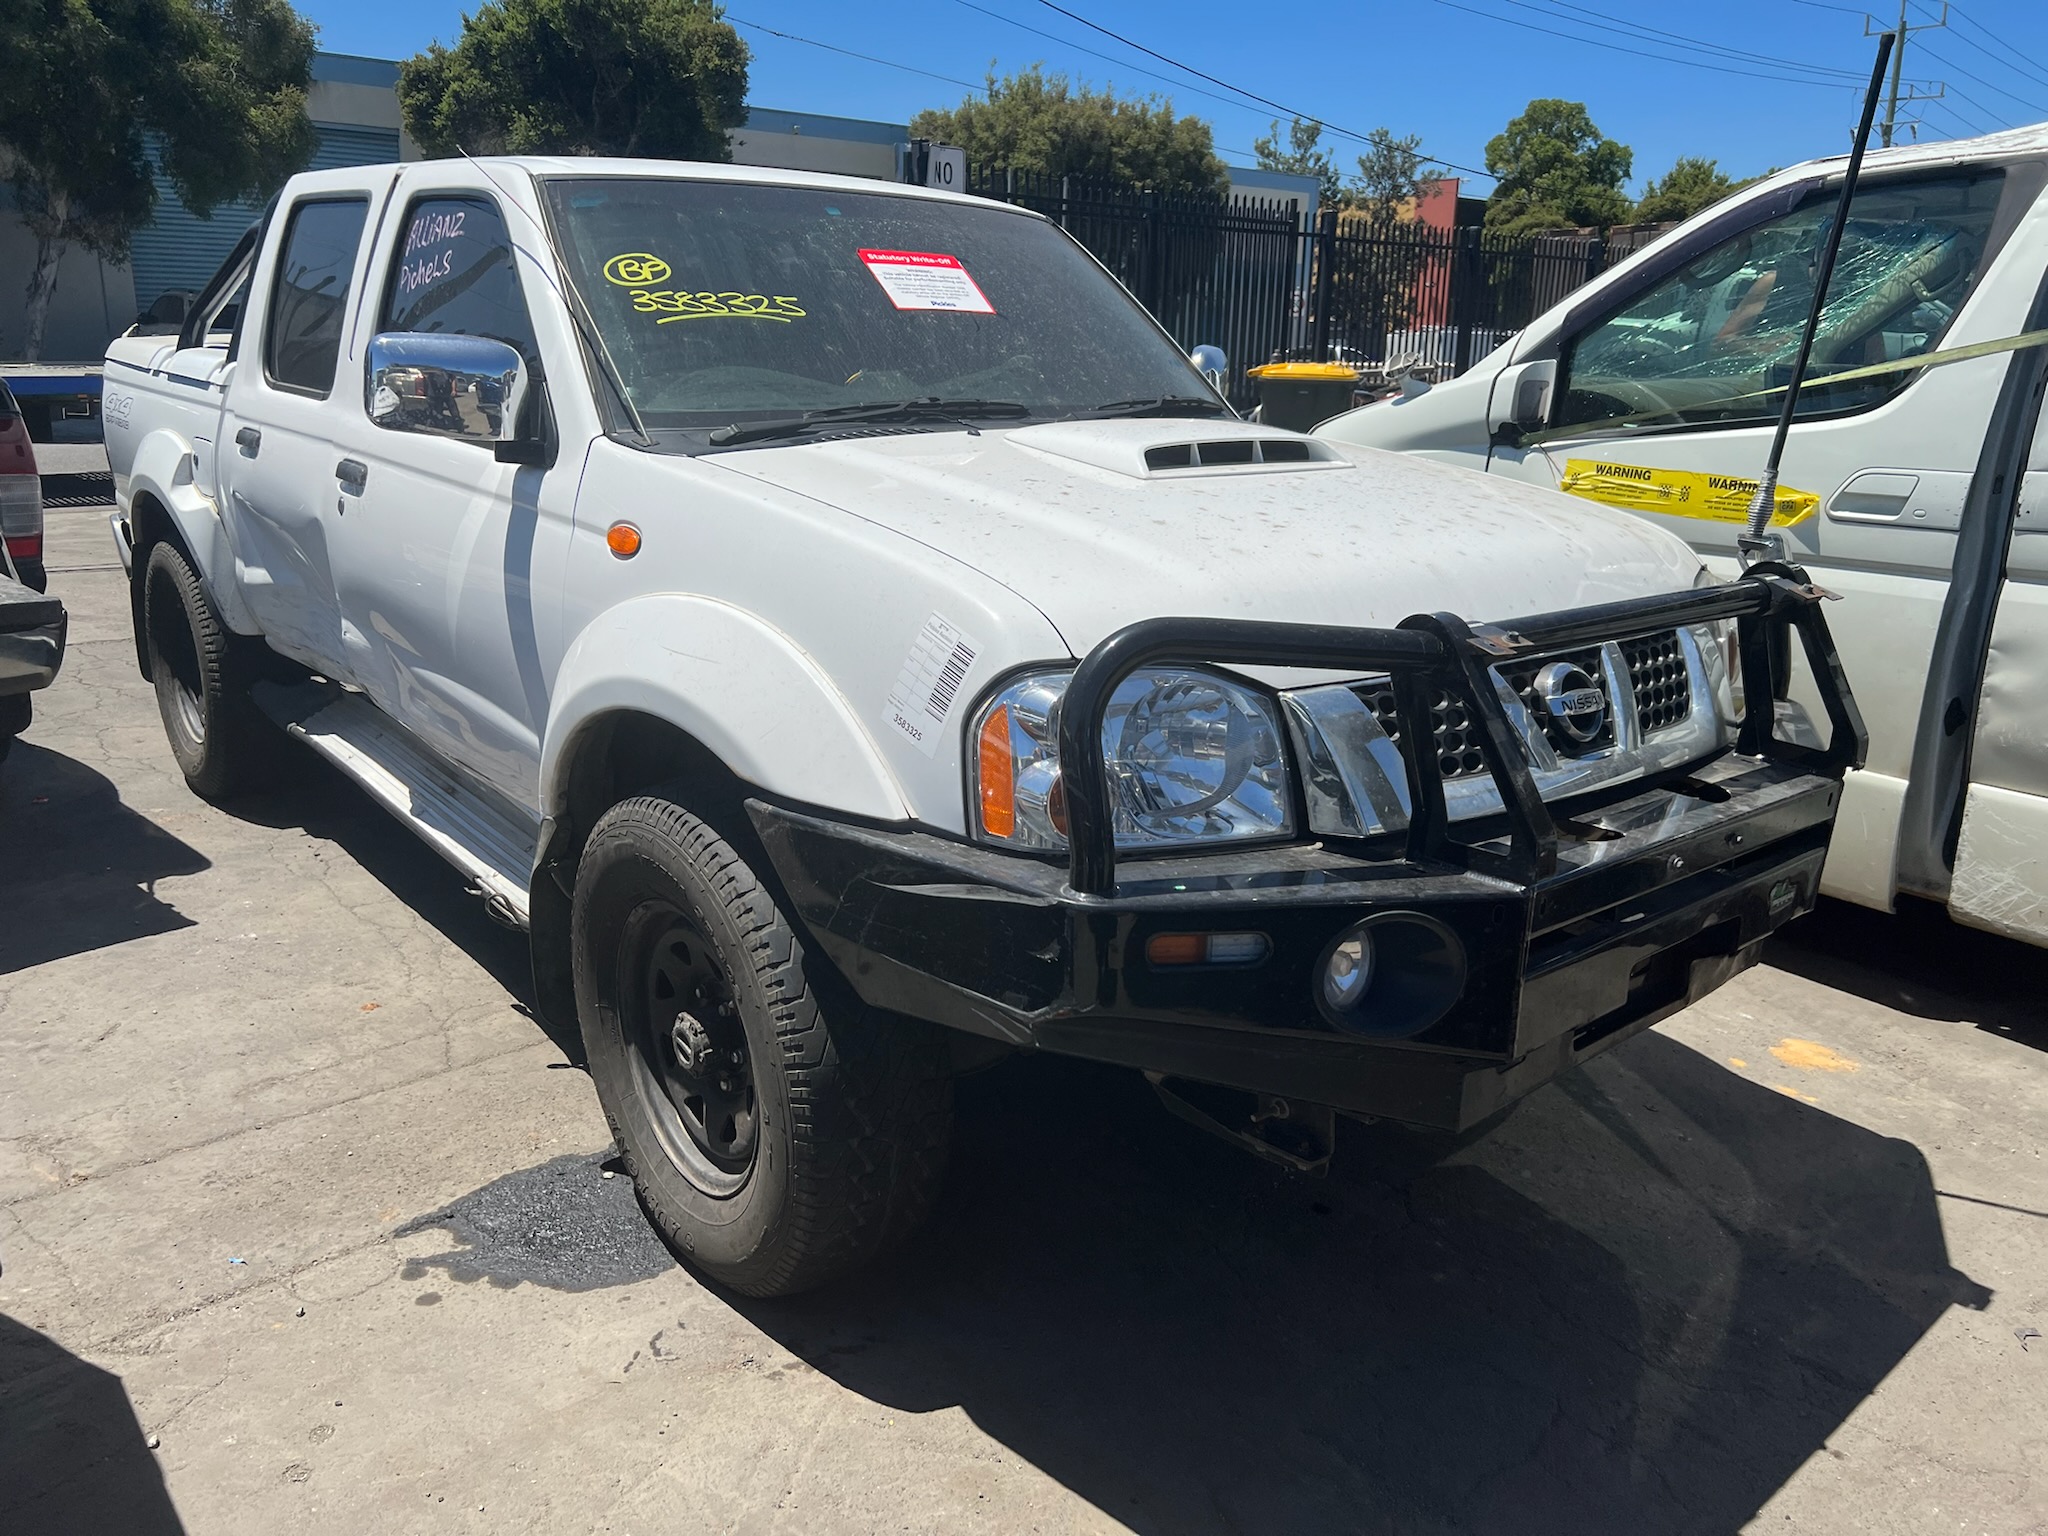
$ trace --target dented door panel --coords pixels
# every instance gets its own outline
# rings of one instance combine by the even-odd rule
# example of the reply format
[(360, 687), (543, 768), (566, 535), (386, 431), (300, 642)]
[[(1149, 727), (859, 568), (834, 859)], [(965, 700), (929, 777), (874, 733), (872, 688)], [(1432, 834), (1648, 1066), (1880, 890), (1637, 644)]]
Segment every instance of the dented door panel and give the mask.
[(2016, 505), (2005, 580), (1992, 633), (1972, 744), (1971, 770), (1950, 897), (1951, 914), (1971, 925), (2037, 942), (2048, 942), (2048, 415), (2039, 425)]

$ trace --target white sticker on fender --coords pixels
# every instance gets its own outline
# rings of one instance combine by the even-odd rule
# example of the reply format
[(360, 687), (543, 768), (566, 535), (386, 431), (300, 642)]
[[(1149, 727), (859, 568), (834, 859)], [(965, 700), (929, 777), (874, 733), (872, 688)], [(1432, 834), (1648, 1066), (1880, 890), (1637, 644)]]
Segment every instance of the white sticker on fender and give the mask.
[(991, 314), (997, 312), (958, 259), (948, 254), (864, 249), (858, 255), (897, 310), (940, 311)]
[(927, 757), (935, 756), (945, 722), (979, 649), (976, 644), (936, 612), (926, 620), (912, 646), (887, 701), (883, 715), (885, 723), (908, 738)]

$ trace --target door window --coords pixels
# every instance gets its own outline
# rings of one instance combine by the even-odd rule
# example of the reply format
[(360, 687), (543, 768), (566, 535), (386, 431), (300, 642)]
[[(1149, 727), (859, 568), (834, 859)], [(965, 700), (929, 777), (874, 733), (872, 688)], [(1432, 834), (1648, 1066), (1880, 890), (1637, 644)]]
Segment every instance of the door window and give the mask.
[[(1790, 213), (1743, 231), (1700, 255), (1570, 341), (1554, 428), (1751, 422), (1776, 419), (1811, 304), (1815, 268), (1836, 212), (1838, 193), (1822, 191)], [(1874, 406), (1903, 387), (1912, 374), (1902, 371), (1830, 385), (1829, 375), (1932, 352), (1971, 290), (1983, 260), (2002, 182), (1994, 173), (1861, 186), (1852, 202), (1799, 401), (1800, 415), (1838, 414)]]
[(367, 199), (307, 201), (294, 208), (284, 241), (277, 278), (271, 290), (264, 348), (265, 377), (276, 387), (324, 398), (332, 391), (357, 251), (368, 209)]
[(536, 351), (532, 328), (514, 267), (512, 243), (496, 206), (487, 198), (442, 196), (418, 199), (411, 205), (387, 283), (379, 331), (459, 334), (490, 338), (510, 344), (532, 365)]

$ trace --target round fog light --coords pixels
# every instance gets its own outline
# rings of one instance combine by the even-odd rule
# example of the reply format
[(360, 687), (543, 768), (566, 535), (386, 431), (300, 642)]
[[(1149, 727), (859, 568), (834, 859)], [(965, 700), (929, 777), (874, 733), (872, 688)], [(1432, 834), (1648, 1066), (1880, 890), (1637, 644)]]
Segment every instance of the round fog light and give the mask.
[(1324, 998), (1331, 1009), (1342, 1012), (1354, 1007), (1370, 987), (1373, 964), (1373, 944), (1370, 932), (1358, 931), (1340, 940), (1331, 950), (1325, 963), (1322, 984)]
[(1455, 1005), (1464, 990), (1467, 970), (1463, 943), (1445, 923), (1419, 911), (1380, 912), (1341, 932), (1324, 951), (1312, 983), (1320, 1012), (1331, 1025), (1347, 1033), (1379, 1039), (1409, 1039), (1429, 1029)]

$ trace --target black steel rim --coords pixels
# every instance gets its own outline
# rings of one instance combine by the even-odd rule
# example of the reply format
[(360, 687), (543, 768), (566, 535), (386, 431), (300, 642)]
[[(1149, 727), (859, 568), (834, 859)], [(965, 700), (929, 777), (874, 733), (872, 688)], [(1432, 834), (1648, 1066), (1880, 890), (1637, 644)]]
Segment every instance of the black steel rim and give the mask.
[(750, 1049), (731, 986), (714, 950), (694, 920), (670, 903), (649, 900), (633, 912), (621, 935), (618, 1003), (637, 1091), (646, 1115), (671, 1162), (702, 1192), (718, 1198), (732, 1195), (744, 1186), (758, 1150), (759, 1111)]

